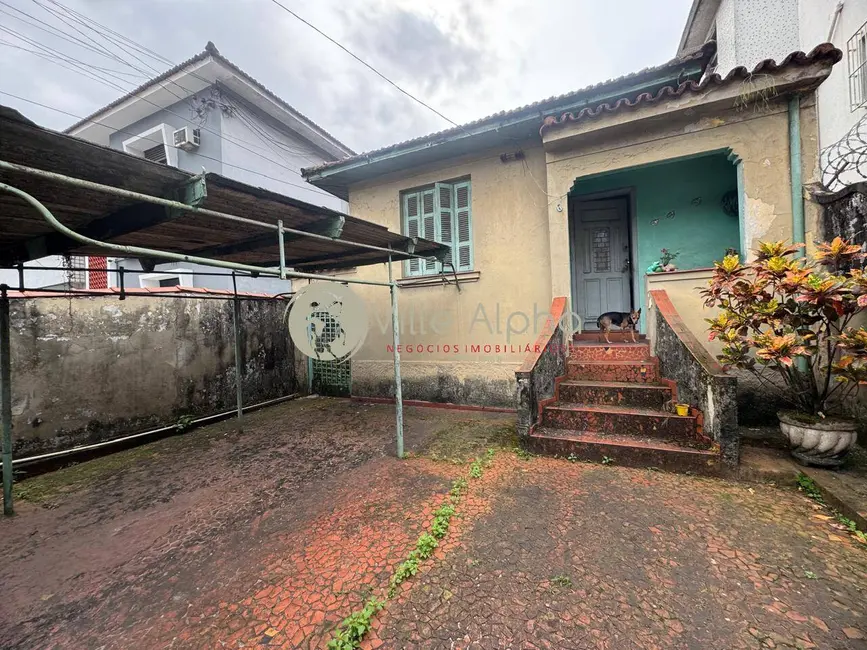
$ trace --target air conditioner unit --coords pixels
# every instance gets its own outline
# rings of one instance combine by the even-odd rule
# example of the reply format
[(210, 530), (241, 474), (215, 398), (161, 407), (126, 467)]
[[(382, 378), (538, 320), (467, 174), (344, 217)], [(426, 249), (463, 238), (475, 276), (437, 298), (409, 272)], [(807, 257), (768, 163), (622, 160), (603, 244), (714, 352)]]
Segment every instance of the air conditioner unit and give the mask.
[(173, 132), (173, 143), (175, 147), (182, 149), (186, 151), (190, 151), (196, 148), (200, 145), (200, 129), (194, 129), (188, 126), (186, 126)]

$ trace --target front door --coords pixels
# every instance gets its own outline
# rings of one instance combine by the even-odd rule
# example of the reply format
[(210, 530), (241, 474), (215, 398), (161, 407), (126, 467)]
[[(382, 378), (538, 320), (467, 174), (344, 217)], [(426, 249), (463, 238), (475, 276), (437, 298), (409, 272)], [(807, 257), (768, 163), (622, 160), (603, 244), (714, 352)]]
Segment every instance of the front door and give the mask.
[(570, 226), (572, 241), (573, 303), (585, 329), (596, 329), (596, 321), (601, 314), (611, 311), (626, 312), (631, 310), (631, 263), (628, 226), (628, 196), (591, 200), (576, 200)]

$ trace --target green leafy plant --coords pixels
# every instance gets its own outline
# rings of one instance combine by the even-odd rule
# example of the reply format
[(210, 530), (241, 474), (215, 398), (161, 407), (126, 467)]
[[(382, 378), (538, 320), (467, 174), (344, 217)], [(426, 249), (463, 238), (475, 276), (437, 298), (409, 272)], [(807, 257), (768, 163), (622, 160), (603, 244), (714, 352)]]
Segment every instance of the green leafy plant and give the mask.
[(556, 586), (564, 588), (568, 588), (572, 586), (572, 580), (568, 575), (562, 574), (551, 578), (551, 583)]
[(371, 597), (361, 610), (353, 613), (343, 620), (338, 627), (333, 638), (326, 645), (329, 650), (353, 650), (359, 647), (362, 640), (370, 628), (372, 619), (385, 606), (385, 602)]
[(660, 263), (663, 267), (667, 266), (673, 262), (679, 255), (680, 251), (671, 251), (666, 248), (662, 248), (660, 251)]
[(468, 484), (467, 480), (464, 478), (459, 478), (454, 481), (450, 490), (450, 495), (453, 499), (457, 499), (467, 490)]
[(605, 465), (613, 464), (614, 463), (614, 459), (610, 457), (606, 456), (603, 456), (602, 460), (602, 464)]
[(513, 450), (515, 454), (519, 459), (524, 460), (531, 460), (534, 456), (532, 453), (521, 447), (514, 447)]
[(175, 428), (178, 433), (182, 432), (188, 429), (193, 423), (195, 419), (193, 415), (186, 414), (179, 417), (175, 424)]
[(718, 317), (707, 320), (711, 339), (719, 339), (723, 344), (723, 353), (718, 357), (725, 367), (734, 367), (750, 372), (766, 387), (798, 411), (820, 417), (840, 411), (842, 403), (862, 383), (867, 381), (867, 330), (848, 326), (854, 317), (867, 309), (867, 274), (858, 266), (865, 256), (858, 247), (836, 237), (832, 242), (819, 244), (812, 259), (795, 257), (801, 245), (787, 245), (783, 242), (761, 243), (751, 264), (743, 265), (736, 255), (728, 255), (716, 265), (708, 287), (702, 291), (706, 306), (721, 308)]
[(477, 460), (471, 464), (469, 472), (470, 478), (477, 479), (481, 478), (483, 472), (481, 463)]
[(450, 526), (451, 517), (455, 514), (455, 507), (449, 504), (444, 504), (434, 512), (434, 517), (431, 526), (431, 535), (437, 539), (442, 539), (447, 533)]

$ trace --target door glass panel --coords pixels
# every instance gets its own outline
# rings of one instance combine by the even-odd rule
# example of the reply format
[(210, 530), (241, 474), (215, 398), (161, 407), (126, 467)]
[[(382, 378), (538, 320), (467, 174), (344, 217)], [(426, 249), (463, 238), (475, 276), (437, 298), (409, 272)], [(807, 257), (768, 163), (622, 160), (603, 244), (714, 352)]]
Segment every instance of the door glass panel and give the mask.
[(593, 265), (595, 273), (609, 272), (611, 269), (611, 240), (609, 228), (595, 228), (592, 232)]

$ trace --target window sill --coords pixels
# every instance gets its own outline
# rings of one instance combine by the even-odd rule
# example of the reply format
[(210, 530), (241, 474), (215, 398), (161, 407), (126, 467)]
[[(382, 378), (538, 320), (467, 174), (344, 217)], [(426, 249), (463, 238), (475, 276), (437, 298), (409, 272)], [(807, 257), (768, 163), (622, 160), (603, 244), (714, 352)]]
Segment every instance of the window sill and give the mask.
[(456, 277), (459, 285), (480, 281), (480, 271), (471, 271), (469, 272), (460, 272), (456, 274), (450, 273), (444, 273), (427, 276), (417, 276), (402, 278), (397, 280), (397, 284), (402, 288), (427, 287), (430, 286), (443, 286), (454, 285)]

